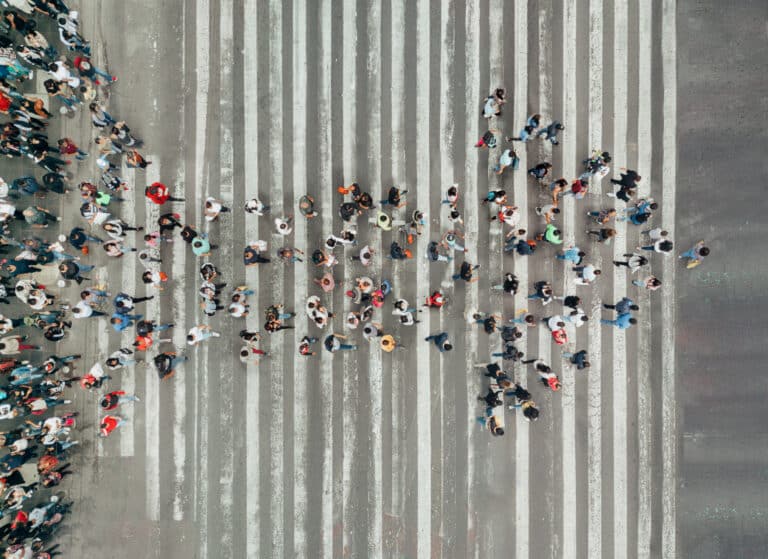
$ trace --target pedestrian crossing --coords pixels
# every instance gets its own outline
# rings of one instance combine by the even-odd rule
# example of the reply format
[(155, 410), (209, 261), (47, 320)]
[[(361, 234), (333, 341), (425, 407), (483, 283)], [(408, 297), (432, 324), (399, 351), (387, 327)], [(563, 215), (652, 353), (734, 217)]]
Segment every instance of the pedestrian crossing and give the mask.
[[(637, 230), (617, 222), (619, 237), (612, 247), (593, 245), (584, 238), (584, 211), (615, 203), (601, 194), (611, 185), (592, 184), (585, 200), (565, 199), (559, 219), (567, 245), (577, 243), (604, 274), (594, 289), (574, 285), (572, 271), (551, 258), (552, 247), (540, 246), (533, 258), (503, 254), (504, 224), (492, 223), (479, 198), (490, 189), (505, 189), (531, 235), (542, 227), (533, 211), (548, 196), (525, 177), (525, 170), (543, 160), (554, 162), (556, 177), (575, 178), (591, 148), (610, 149), (614, 167), (636, 167), (645, 178), (662, 158), (663, 175), (643, 182), (646, 194), (661, 202), (664, 227), (674, 236), (675, 118), (674, 1), (636, 7), (626, 0), (572, 2), (556, 0), (461, 2), (240, 0), (180, 0), (183, 62), (166, 76), (183, 85), (177, 110), (182, 143), (174, 148), (147, 141), (153, 163), (144, 173), (123, 169), (131, 190), (125, 220), (138, 219), (152, 232), (162, 207), (142, 202), (140, 189), (158, 179), (185, 193), (186, 201), (172, 207), (219, 246), (208, 259), (222, 271), (222, 304), (228, 304), (229, 289), (244, 283), (257, 289), (247, 319), (233, 319), (223, 310), (210, 320), (197, 307), (200, 263), (179, 238), (164, 248), (163, 267), (171, 277), (167, 290), (146, 305), (146, 314), (175, 324), (172, 344), (191, 358), (170, 381), (159, 382), (152, 367), (121, 371), (119, 389), (137, 392), (143, 402), (123, 412), (129, 423), (103, 443), (100, 459), (121, 460), (140, 473), (143, 518), (123, 520), (158, 526), (120, 558), (156, 548), (175, 556), (174, 537), (186, 535), (179, 548), (198, 557), (651, 557), (656, 548), (664, 558), (675, 558), (675, 429), (673, 261), (652, 260), (653, 272), (664, 280), (662, 316), (651, 315), (651, 297), (632, 286), (630, 274), (610, 263), (635, 247)], [(473, 366), (504, 345), (465, 320), (466, 311), (513, 313), (525, 307), (539, 317), (558, 313), (526, 298), (533, 280), (552, 279), (556, 294), (579, 294), (591, 319), (585, 328), (570, 329), (568, 350), (589, 349), (591, 368), (580, 372), (563, 361), (546, 328), (528, 329), (521, 347), (528, 358), (541, 357), (562, 375), (563, 391), (545, 394), (531, 372), (518, 365), (514, 377), (530, 389), (543, 414), (534, 424), (507, 410), (505, 436), (498, 439), (476, 425), (485, 380)], [(386, 260), (390, 243), (401, 235), (370, 229), (365, 218), (357, 221), (359, 245), (337, 251), (336, 292), (323, 295), (311, 280), (325, 272), (307, 262), (286, 267), (273, 256), (281, 245), (311, 251), (346, 225), (338, 216), (336, 186), (356, 182), (382, 200), (392, 184), (406, 190), (407, 207), (384, 210), (405, 221), (417, 207), (427, 213), (425, 233), (415, 241), (413, 261)], [(451, 303), (440, 311), (424, 308), (415, 327), (395, 327), (387, 304), (376, 316), (406, 349), (388, 354), (344, 326), (350, 300), (342, 294), (363, 269), (348, 259), (367, 243), (375, 250), (374, 265), (365, 275), (393, 281), (393, 295), (419, 308), (430, 289), (444, 288)], [(505, 142), (534, 111), (565, 123), (559, 147), (541, 141), (516, 145), (521, 169), (497, 176), (493, 170)], [(450, 263), (428, 263), (423, 249), (449, 227), (441, 197), (457, 181), (468, 252)], [(264, 335), (261, 363), (242, 365), (237, 357), (240, 329), (261, 330), (261, 309), (276, 302), (297, 313), (294, 329)], [(626, 295), (641, 304), (640, 325), (625, 332), (599, 326), (601, 304)], [(299, 357), (296, 343), (307, 334), (321, 338), (332, 332), (347, 334), (360, 351), (331, 354), (316, 345), (316, 357)], [(309, 293), (317, 293), (337, 316), (325, 331), (310, 324), (302, 308)], [(508, 103), (489, 125), (480, 115), (481, 100), (497, 86), (507, 87)], [(246, 268), (239, 259), (244, 245), (266, 238), (273, 263)], [(192, 349), (184, 342), (188, 328), (206, 322), (223, 335)], [(124, 259), (119, 290), (142, 294), (136, 262)], [(208, 195), (233, 208), (216, 223), (205, 224), (201, 208)], [(522, 287), (514, 298), (490, 289), (506, 271), (514, 271)], [(450, 281), (462, 260), (481, 264), (477, 284)], [(439, 353), (420, 338), (445, 330), (456, 345), (453, 353)], [(139, 131), (160, 113), (143, 115), (122, 101), (120, 115)], [(483, 151), (472, 147), (488, 126), (501, 129), (499, 149)], [(302, 194), (312, 195), (321, 216), (307, 221), (295, 209)], [(256, 196), (272, 207), (264, 217), (243, 214), (242, 202)], [(291, 236), (275, 236), (272, 218), (296, 213)], [(649, 354), (664, 353), (661, 380), (651, 377)], [(132, 344), (132, 332), (109, 336), (109, 351)], [(662, 347), (654, 348), (647, 317), (663, 327)], [(660, 72), (664, 79), (663, 98), (649, 84)], [(174, 94), (157, 91), (162, 107)], [(663, 111), (663, 126), (656, 125), (655, 111)]]

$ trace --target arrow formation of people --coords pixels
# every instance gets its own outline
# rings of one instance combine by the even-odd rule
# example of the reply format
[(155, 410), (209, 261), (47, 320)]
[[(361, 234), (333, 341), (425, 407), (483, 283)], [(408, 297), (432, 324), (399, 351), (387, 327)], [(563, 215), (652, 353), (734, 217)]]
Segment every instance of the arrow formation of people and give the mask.
[[(137, 310), (171, 281), (163, 257), (176, 232), (200, 261), (198, 290), (202, 312), (209, 318), (224, 310), (234, 321), (248, 317), (256, 288), (241, 284), (227, 290), (219, 269), (210, 260), (218, 247), (208, 234), (185, 222), (178, 211), (165, 210), (157, 220), (157, 231), (146, 231), (116, 214), (127, 184), (119, 174), (123, 156), (128, 167), (144, 171), (151, 163), (139, 151), (144, 145), (125, 122), (108, 113), (103, 102), (116, 77), (92, 64), (90, 43), (80, 34), (78, 15), (60, 0), (1, 0), (5, 8), (0, 23), (0, 111), (5, 118), (0, 135), (0, 154), (36, 164), (36, 171), (0, 183), (1, 303), (11, 305), (10, 290), (29, 311), (18, 317), (0, 316), (0, 379), (1, 446), (8, 451), (0, 460), (0, 513), (11, 520), (0, 528), (5, 559), (45, 559), (62, 553), (51, 542), (71, 505), (58, 493), (44, 493), (72, 472), (66, 456), (79, 442), (73, 439), (77, 413), (58, 411), (72, 402), (65, 396), (75, 383), (100, 401), (100, 435), (106, 437), (126, 423), (117, 408), (139, 402), (138, 396), (105, 386), (120, 369), (150, 362), (163, 382), (170, 379), (187, 358), (164, 333), (175, 327)], [(271, 253), (268, 240), (255, 239), (242, 249), (245, 267), (267, 264), (305, 265), (317, 270), (316, 293), (308, 293), (304, 308), (313, 331), (302, 333), (297, 350), (300, 357), (317, 357), (320, 348), (332, 353), (358, 350), (359, 335), (385, 352), (405, 349), (397, 330), (389, 332), (376, 317), (387, 310), (403, 328), (415, 325), (421, 313), (439, 311), (448, 299), (441, 289), (434, 289), (416, 305), (396, 296), (393, 281), (367, 273), (379, 256), (371, 245), (357, 246), (357, 226), (370, 216), (371, 227), (390, 236), (386, 259), (412, 261), (421, 245), (428, 262), (450, 264), (458, 253), (466, 256), (459, 184), (449, 186), (442, 202), (449, 227), (438, 238), (418, 242), (428, 221), (425, 211), (414, 208), (403, 221), (390, 210), (406, 208), (407, 189), (392, 185), (385, 199), (377, 200), (358, 183), (337, 187), (343, 230), (310, 249), (292, 246), (293, 214), (272, 216), (269, 205), (254, 197), (242, 208), (250, 220), (270, 214), (279, 247)], [(519, 409), (526, 419), (535, 421), (540, 412), (526, 383), (514, 382), (509, 366), (530, 365), (547, 391), (562, 387), (554, 366), (538, 358), (527, 358), (516, 346), (528, 330), (542, 326), (550, 329), (555, 345), (568, 344), (568, 328), (584, 325), (589, 319), (577, 294), (556, 295), (550, 281), (536, 280), (529, 298), (531, 305), (559, 303), (563, 309), (551, 313), (520, 310), (513, 318), (473, 310), (467, 313), (467, 321), (503, 338), (503, 351), (490, 355), (501, 360), (478, 364), (488, 379), (488, 392), (477, 397), (485, 406), (477, 421), (494, 435), (504, 434), (504, 408)], [(570, 266), (578, 286), (592, 286), (602, 275), (579, 246), (563, 247), (562, 231), (557, 224), (560, 203), (566, 195), (580, 201), (609, 173), (610, 153), (598, 149), (584, 160), (584, 173), (572, 180), (553, 178), (553, 165), (543, 160), (526, 172), (547, 195), (547, 203), (534, 210), (542, 221), (541, 229), (531, 236), (521, 224), (524, 217), (503, 190), (489, 191), (480, 202), (489, 208), (489, 222), (498, 221), (504, 230), (504, 252), (519, 259), (546, 252), (549, 244), (560, 251), (554, 257)], [(584, 233), (596, 243), (608, 244), (617, 236), (611, 222), (619, 220), (642, 228), (643, 244), (612, 263), (638, 273), (647, 267), (654, 253), (671, 254), (674, 244), (662, 228), (649, 226), (658, 204), (651, 199), (634, 199), (641, 176), (624, 168), (607, 195), (623, 202), (624, 208), (607, 207), (586, 212), (595, 225)], [(35, 235), (62, 220), (39, 203), (51, 194), (66, 196), (73, 190), (69, 164), (87, 161), (91, 154), (69, 137), (51, 142), (46, 130), (55, 114), (73, 115), (86, 106), (97, 134), (95, 162), (101, 177), (79, 182), (80, 214), (86, 223), (47, 241)], [(76, 321), (107, 316), (114, 331), (136, 330), (133, 346), (114, 349), (107, 358), (75, 377), (79, 355), (51, 355), (41, 360), (23, 358), (44, 348), (28, 339), (41, 335), (49, 347), (67, 338)], [(502, 139), (509, 143), (493, 170), (499, 175), (520, 170), (514, 142), (548, 141), (555, 147), (566, 127), (557, 120), (544, 125), (539, 114), (531, 116), (517, 136), (507, 138), (491, 127), (474, 146), (479, 149), (497, 149)], [(111, 258), (137, 258), (144, 270), (140, 277), (150, 295), (115, 293), (87, 277), (96, 266), (85, 262), (97, 245)], [(363, 270), (344, 291), (354, 308), (335, 322), (344, 326), (339, 333), (329, 327), (336, 316), (322, 300), (338, 287), (332, 271), (349, 248), (349, 260)], [(624, 329), (637, 323), (638, 304), (626, 297), (606, 308), (604, 324)], [(296, 314), (277, 301), (264, 310), (264, 331), (270, 335), (290, 328)], [(242, 363), (256, 363), (269, 355), (258, 346), (263, 333), (235, 328), (242, 343), (238, 354)], [(37, 274), (54, 265), (61, 276), (57, 287), (82, 286), (77, 304), (64, 303), (59, 290), (39, 283)], [(146, 198), (164, 209), (185, 199), (159, 180), (145, 187)], [(212, 196), (202, 203), (206, 224), (227, 218), (232, 209)], [(193, 347), (222, 335), (206, 323), (190, 327), (185, 342)], [(503, 88), (483, 100), (483, 116), (489, 120), (500, 115), (506, 100)], [(425, 338), (440, 354), (453, 351), (452, 332), (436, 332)], [(452, 279), (471, 283), (479, 280), (479, 266), (463, 259)], [(516, 275), (506, 271), (491, 288), (513, 296), (521, 288)], [(585, 371), (590, 366), (587, 349), (561, 353), (568, 364)], [(25, 90), (34, 72), (42, 72), (49, 103)], [(710, 253), (703, 240), (681, 255), (692, 268)], [(302, 219), (313, 219), (320, 214), (311, 195), (296, 200)], [(658, 278), (640, 275), (633, 284), (652, 291), (662, 286)], [(25, 464), (37, 458), (34, 480), (22, 473)], [(50, 43), (43, 30), (57, 33), (62, 53)], [(138, 243), (127, 241), (135, 233)]]

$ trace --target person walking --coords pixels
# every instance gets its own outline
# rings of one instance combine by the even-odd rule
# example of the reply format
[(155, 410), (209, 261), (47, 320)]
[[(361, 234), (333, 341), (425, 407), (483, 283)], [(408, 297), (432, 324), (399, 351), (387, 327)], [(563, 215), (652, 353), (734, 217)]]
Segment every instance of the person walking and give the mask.
[(612, 320), (606, 319), (601, 319), (601, 324), (608, 324), (616, 327), (622, 330), (627, 329), (633, 325), (637, 324), (637, 319), (631, 316), (630, 312), (626, 312), (618, 315), (616, 319)]
[(627, 313), (631, 311), (639, 311), (639, 306), (634, 303), (629, 297), (623, 297), (621, 300), (614, 304), (603, 303), (603, 307), (607, 309), (615, 310), (617, 313), (622, 314)]
[(557, 120), (553, 120), (550, 124), (545, 127), (542, 127), (537, 133), (537, 137), (545, 136), (544, 140), (549, 142), (553, 145), (559, 145), (558, 134), (566, 128)]
[(578, 266), (582, 263), (583, 259), (587, 254), (574, 245), (567, 249), (563, 250), (561, 254), (557, 254), (556, 257), (559, 260), (564, 260), (572, 263), (576, 266)]
[(562, 353), (563, 358), (567, 359), (573, 364), (577, 366), (577, 370), (582, 370), (589, 367), (590, 363), (587, 359), (587, 350), (581, 350), (575, 353), (567, 352)]
[(699, 265), (704, 259), (704, 258), (710, 254), (710, 249), (706, 246), (704, 240), (700, 240), (690, 249), (679, 256), (680, 259), (687, 259), (686, 267), (690, 269)]
[(453, 346), (448, 340), (448, 336), (447, 332), (440, 332), (440, 333), (431, 335), (426, 337), (424, 341), (430, 342), (431, 340), (441, 353), (452, 350)]
[(101, 399), (100, 404), (101, 408), (105, 411), (110, 411), (116, 408), (120, 405), (131, 402), (136, 402), (140, 401), (139, 397), (135, 395), (128, 395), (123, 391), (113, 391), (108, 393)]
[(196, 346), (208, 339), (214, 337), (219, 338), (221, 334), (212, 330), (212, 329), (209, 325), (201, 324), (191, 328), (186, 337), (187, 344), (191, 346)]
[(590, 264), (582, 266), (577, 266), (572, 268), (573, 271), (577, 272), (577, 276), (576, 283), (580, 285), (589, 285), (593, 283), (601, 273), (601, 269), (596, 269), (594, 265)]
[(153, 360), (153, 362), (157, 370), (160, 380), (165, 380), (172, 377), (175, 373), (175, 368), (187, 360), (187, 356), (179, 356), (174, 352), (165, 352), (157, 355)]
[(647, 258), (637, 253), (625, 253), (624, 255), (628, 260), (620, 261), (614, 260), (613, 264), (617, 267), (625, 266), (633, 273), (637, 272), (641, 267), (646, 265), (649, 263)]
[(673, 242), (667, 239), (661, 239), (657, 240), (650, 245), (641, 246), (635, 247), (639, 250), (651, 251), (665, 255), (669, 255), (672, 251), (674, 247)]
[(149, 200), (158, 205), (162, 205), (169, 201), (174, 202), (183, 202), (185, 198), (180, 198), (172, 197), (168, 188), (166, 185), (160, 182), (155, 182), (145, 188), (145, 195)]
[(480, 264), (472, 265), (465, 261), (461, 265), (459, 273), (453, 274), (452, 279), (455, 281), (461, 279), (468, 283), (473, 283), (479, 280), (479, 277), (475, 277), (473, 274), (474, 271), (480, 267)]
[(659, 279), (654, 276), (650, 276), (643, 280), (633, 280), (632, 284), (638, 287), (644, 287), (650, 291), (655, 291), (661, 287), (662, 283)]
[(230, 208), (224, 206), (221, 201), (213, 197), (208, 197), (204, 204), (204, 210), (205, 220), (209, 222), (217, 221), (221, 213), (230, 212)]
[(41, 350), (40, 346), (23, 343), (29, 336), (13, 335), (0, 338), (0, 354), (5, 355), (17, 355), (23, 351), (30, 350)]
[(107, 437), (113, 432), (120, 427), (126, 424), (127, 420), (119, 416), (113, 415), (105, 415), (100, 422), (100, 437)]
[(606, 245), (609, 245), (611, 241), (617, 234), (616, 230), (612, 228), (602, 228), (598, 230), (587, 230), (586, 233), (593, 236), (598, 242), (605, 242)]
[(352, 350), (357, 350), (358, 346), (354, 344), (348, 344), (341, 341), (347, 339), (347, 336), (339, 334), (330, 334), (325, 338), (324, 342), (324, 346), (327, 351), (334, 353), (339, 351)]

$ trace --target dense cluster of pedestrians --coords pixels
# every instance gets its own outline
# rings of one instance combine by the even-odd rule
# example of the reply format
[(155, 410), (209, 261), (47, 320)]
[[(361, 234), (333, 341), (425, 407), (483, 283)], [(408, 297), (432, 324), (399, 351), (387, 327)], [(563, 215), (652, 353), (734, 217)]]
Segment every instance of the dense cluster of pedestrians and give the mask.
[[(0, 549), (4, 559), (45, 559), (65, 553), (54, 540), (72, 505), (58, 485), (73, 471), (69, 456), (79, 446), (77, 413), (71, 409), (73, 391), (83, 391), (105, 411), (98, 428), (105, 437), (123, 422), (115, 409), (139, 399), (107, 385), (111, 377), (104, 372), (133, 364), (132, 352), (117, 352), (103, 363), (82, 364), (80, 354), (61, 355), (56, 344), (71, 335), (80, 319), (105, 316), (111, 293), (90, 279), (95, 265), (85, 261), (91, 244), (100, 244), (107, 255), (118, 258), (131, 251), (123, 239), (133, 228), (113, 214), (124, 184), (117, 174), (113, 159), (124, 152), (137, 167), (148, 164), (135, 149), (141, 144), (133, 138), (127, 125), (112, 118), (100, 105), (106, 88), (118, 79), (92, 64), (90, 45), (80, 31), (78, 13), (68, 8), (62, 0), (2, 0), (0, 27), (0, 153), (6, 161), (14, 159), (28, 167), (23, 173), (8, 177), (8, 166), (0, 178), (0, 301), (6, 308), (0, 316)], [(90, 157), (87, 149), (81, 147), (71, 138), (54, 136), (56, 114), (74, 115), (87, 106), (99, 135), (95, 141), (99, 168), (104, 171), (98, 181), (85, 181), (79, 184), (80, 212), (85, 222), (64, 235), (58, 231), (61, 217), (45, 205), (61, 196), (74, 203), (73, 168)], [(138, 317), (126, 313), (141, 300), (115, 293), (113, 323), (124, 325)], [(28, 84), (35, 74), (42, 77), (48, 100), (29, 92)], [(80, 285), (77, 303), (64, 301), (60, 287)], [(43, 283), (42, 276), (50, 269), (57, 270), (61, 279)]]
[[(533, 421), (541, 414), (524, 382), (515, 380), (514, 367), (520, 365), (518, 379), (528, 378), (522, 365), (530, 365), (530, 370), (544, 391), (560, 391), (561, 385), (556, 365), (539, 358), (523, 359), (524, 354), (515, 346), (530, 328), (547, 328), (565, 363), (579, 371), (589, 370), (588, 349), (570, 349), (569, 334), (593, 318), (598, 318), (602, 324), (625, 330), (638, 323), (640, 307), (628, 296), (613, 304), (604, 304), (605, 314), (600, 317), (590, 317), (582, 307), (582, 295), (571, 293), (556, 294), (553, 286), (547, 279), (534, 279), (528, 299), (532, 308), (541, 308), (537, 313), (523, 309), (503, 323), (500, 329), (493, 316), (481, 315), (476, 318), (489, 333), (500, 331), (505, 348), (491, 355), (504, 361), (477, 364), (488, 378), (487, 392), (477, 397), (483, 404), (482, 414), (477, 416), (477, 422), (495, 436), (504, 435), (504, 408), (521, 410), (526, 420)], [(583, 170), (576, 178), (557, 177), (550, 161), (539, 161), (526, 172), (546, 202), (534, 210), (542, 222), (538, 231), (531, 235), (518, 226), (521, 218), (517, 207), (507, 202), (507, 193), (502, 190), (489, 192), (481, 201), (493, 207), (491, 218), (509, 226), (509, 232), (504, 235), (505, 252), (525, 257), (544, 252), (562, 263), (574, 274), (573, 284), (590, 287), (598, 282), (602, 271), (590, 262), (589, 251), (578, 246), (564, 246), (563, 232), (557, 223), (561, 201), (568, 195), (577, 201), (584, 199), (591, 189), (598, 197), (602, 179), (610, 174), (611, 154), (598, 148), (583, 160)], [(607, 204), (584, 211), (593, 224), (584, 233), (584, 242), (594, 242), (592, 251), (600, 250), (600, 245), (609, 245), (618, 235), (612, 223), (619, 221), (641, 228), (642, 245), (612, 262), (615, 267), (626, 267), (632, 275), (647, 269), (655, 252), (668, 256), (675, 246), (662, 227), (647, 228), (659, 205), (653, 199), (637, 199), (637, 188), (642, 178), (637, 171), (621, 167), (617, 178), (609, 180), (613, 187), (604, 195), (622, 201), (623, 208)], [(554, 147), (559, 144), (558, 136), (566, 127), (556, 119), (546, 124), (539, 113), (530, 116), (518, 135), (504, 137), (509, 146), (501, 152), (494, 172), (501, 174), (508, 168), (518, 171), (520, 160), (514, 149), (515, 143), (526, 143), (538, 140), (549, 141)], [(490, 121), (500, 115), (505, 99), (504, 89), (498, 89), (483, 101), (483, 116)], [(710, 251), (700, 240), (693, 248), (681, 254), (689, 268), (697, 266)], [(474, 146), (479, 149), (498, 148), (502, 132), (490, 127)], [(514, 296), (520, 287), (513, 273), (504, 273), (503, 283), (491, 287)], [(661, 280), (649, 274), (643, 280), (633, 279), (632, 285), (653, 291), (661, 287)], [(472, 272), (475, 268), (464, 262), (459, 273), (453, 277), (473, 281)], [(455, 185), (447, 202), (454, 208), (457, 192)], [(556, 308), (550, 311), (544, 308), (554, 303)]]

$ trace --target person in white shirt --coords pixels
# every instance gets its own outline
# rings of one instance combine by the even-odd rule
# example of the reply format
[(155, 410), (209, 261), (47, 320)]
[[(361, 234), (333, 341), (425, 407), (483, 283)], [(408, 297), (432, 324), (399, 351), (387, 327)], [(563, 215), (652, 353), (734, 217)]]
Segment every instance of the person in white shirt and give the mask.
[(5, 355), (16, 355), (25, 350), (39, 350), (40, 346), (26, 344), (20, 343), (26, 339), (26, 336), (12, 335), (14, 336), (7, 336), (0, 339), (0, 354)]
[(370, 266), (374, 252), (369, 245), (365, 245), (359, 252), (358, 256), (350, 256), (351, 260), (355, 261), (359, 261), (364, 267)]
[(106, 313), (101, 311), (95, 310), (86, 300), (82, 300), (72, 307), (72, 313), (74, 318), (82, 318), (106, 316)]
[(288, 216), (281, 218), (274, 218), (274, 222), (277, 233), (283, 236), (289, 235), (293, 230), (291, 225), (293, 220), (293, 216)]
[(594, 282), (601, 273), (601, 270), (595, 268), (593, 265), (589, 264), (590, 265), (572, 267), (572, 270), (577, 272), (578, 278), (574, 281), (580, 285), (588, 285)]
[(222, 213), (229, 212), (230, 208), (226, 207), (218, 200), (212, 197), (208, 197), (204, 204), (204, 212), (206, 221), (211, 222), (217, 220), (221, 212)]
[(73, 88), (77, 88), (80, 84), (80, 79), (72, 75), (70, 70), (67, 66), (65, 62), (59, 60), (51, 63), (48, 68), (49, 73), (51, 74), (56, 81), (65, 83)]
[(219, 333), (212, 330), (210, 326), (206, 325), (199, 325), (190, 329), (186, 338), (188, 345), (195, 346), (212, 337), (220, 337)]
[(270, 209), (270, 206), (263, 204), (258, 198), (254, 198), (245, 202), (244, 208), (245, 212), (259, 216), (263, 216), (266, 211), (267, 213)]
[(553, 316), (545, 318), (547, 326), (550, 331), (553, 331), (561, 329), (565, 327), (565, 322), (562, 316), (558, 315), (553, 315)]

